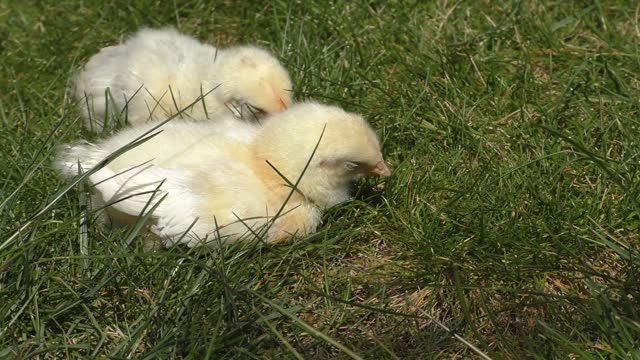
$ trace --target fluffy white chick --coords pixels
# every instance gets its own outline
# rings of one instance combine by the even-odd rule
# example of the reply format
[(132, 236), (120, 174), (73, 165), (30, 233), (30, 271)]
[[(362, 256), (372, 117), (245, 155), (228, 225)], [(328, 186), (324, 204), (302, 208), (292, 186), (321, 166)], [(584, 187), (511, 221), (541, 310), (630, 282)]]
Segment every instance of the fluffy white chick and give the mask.
[[(89, 181), (103, 202), (114, 204), (107, 208), (115, 222), (131, 222), (147, 208), (158, 205), (150, 218), (149, 229), (168, 246), (180, 241), (190, 246), (214, 240), (226, 242), (259, 236), (270, 242), (277, 242), (315, 231), (320, 222), (321, 210), (349, 199), (350, 181), (364, 175), (388, 176), (390, 172), (384, 162), (377, 136), (362, 117), (335, 107), (310, 102), (292, 105), (287, 111), (271, 115), (264, 125), (237, 121), (230, 117), (213, 122), (169, 122), (158, 135), (125, 153), (103, 168), (89, 176)], [(64, 175), (70, 177), (76, 174), (78, 160), (86, 170), (95, 165), (115, 150), (139, 137), (152, 128), (151, 124), (129, 128), (95, 145), (83, 144), (67, 147), (59, 155), (54, 166)], [(288, 183), (296, 183), (300, 177), (296, 192)]]
[(203, 100), (196, 103), (181, 114), (184, 119), (201, 120), (219, 117), (230, 110), (251, 108), (258, 115), (281, 111), (290, 105), (292, 84), (288, 73), (275, 57), (266, 50), (253, 46), (241, 46), (219, 49), (200, 42), (171, 28), (151, 29), (146, 28), (139, 31), (121, 44), (104, 48), (97, 54), (93, 56), (75, 78), (75, 95), (82, 109), (86, 126), (97, 131), (102, 130), (104, 120), (113, 114), (122, 113), (132, 125), (150, 119), (164, 119), (189, 106), (202, 96)]

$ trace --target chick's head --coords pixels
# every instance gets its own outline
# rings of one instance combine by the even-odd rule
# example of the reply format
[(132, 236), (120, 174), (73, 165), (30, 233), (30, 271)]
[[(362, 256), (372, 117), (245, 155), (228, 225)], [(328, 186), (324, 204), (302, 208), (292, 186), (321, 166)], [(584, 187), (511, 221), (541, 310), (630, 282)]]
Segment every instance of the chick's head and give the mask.
[(263, 126), (260, 135), (257, 139), (255, 151), (259, 161), (267, 161), (292, 183), (295, 183), (304, 171), (298, 188), (303, 195), (322, 207), (328, 207), (349, 199), (349, 188), (352, 181), (365, 175), (389, 176), (390, 172), (384, 161), (377, 136), (366, 121), (359, 115), (347, 112), (337, 107), (324, 105), (312, 102), (296, 104), (284, 112), (270, 116)]
[(254, 46), (239, 46), (220, 51), (219, 60), (222, 67), (222, 92), (225, 96), (225, 101), (237, 106), (249, 108), (253, 113), (260, 116), (285, 110), (292, 102), (291, 93), (292, 85), (288, 72), (270, 52)]

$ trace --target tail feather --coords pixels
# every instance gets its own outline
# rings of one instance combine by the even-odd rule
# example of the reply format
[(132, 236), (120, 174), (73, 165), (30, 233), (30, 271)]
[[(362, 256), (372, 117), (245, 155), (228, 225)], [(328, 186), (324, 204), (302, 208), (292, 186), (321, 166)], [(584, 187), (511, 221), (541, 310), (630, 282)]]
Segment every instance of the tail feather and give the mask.
[(149, 177), (145, 176), (148, 172), (153, 173), (155, 169), (150, 165), (139, 168), (134, 167), (120, 172), (115, 172), (107, 166), (102, 168), (95, 173), (89, 176), (89, 182), (94, 186), (94, 190), (100, 194), (100, 198), (112, 208), (129, 215), (134, 216), (139, 216), (146, 207), (148, 212), (167, 192), (160, 188), (165, 179), (153, 176)]
[[(105, 157), (109, 154), (107, 153), (97, 147), (93, 144), (86, 142), (82, 142), (74, 145), (63, 145), (58, 151), (58, 153), (53, 163), (54, 169), (59, 172), (61, 176), (68, 179), (78, 175), (79, 172), (84, 172), (94, 166)], [(80, 170), (78, 167), (80, 164)]]
[[(135, 216), (139, 215), (143, 208), (151, 201), (151, 205), (155, 204), (165, 192), (158, 189), (166, 177), (160, 177), (152, 166), (147, 165), (142, 167), (135, 166), (119, 172), (113, 171), (109, 166), (105, 166), (88, 176), (88, 182), (99, 195), (100, 199), (106, 203), (115, 203), (111, 206), (117, 210), (129, 215)], [(58, 171), (61, 177), (69, 179), (94, 167), (109, 154), (91, 143), (85, 142), (73, 145), (65, 145), (59, 152), (53, 163), (54, 169)]]
[[(121, 104), (119, 95), (122, 91), (115, 82), (115, 76), (121, 69), (126, 68), (126, 48), (122, 45), (117, 45), (104, 48), (98, 54), (94, 55), (84, 67), (74, 76), (74, 90), (76, 98), (79, 102), (78, 104), (87, 127), (92, 127), (97, 131), (101, 131), (107, 106), (110, 108), (109, 112), (118, 113), (124, 104)], [(108, 88), (112, 95), (109, 99), (105, 92)]]

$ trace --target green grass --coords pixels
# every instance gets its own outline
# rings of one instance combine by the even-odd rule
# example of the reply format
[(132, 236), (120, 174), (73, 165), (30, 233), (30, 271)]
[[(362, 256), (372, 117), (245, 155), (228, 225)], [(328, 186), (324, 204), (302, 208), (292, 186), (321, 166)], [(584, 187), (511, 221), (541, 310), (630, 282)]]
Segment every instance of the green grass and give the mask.
[[(553, 1), (369, 2), (264, 2), (138, 1), (134, 6), (112, 1), (0, 1), (0, 358), (127, 357), (152, 358), (428, 358), (640, 358), (640, 51), (639, 8), (628, 1), (565, 2)], [(91, 225), (87, 253), (80, 247), (80, 201), (86, 192), (77, 186), (58, 197), (65, 185), (49, 167), (57, 145), (88, 137), (66, 92), (71, 74), (94, 53), (141, 27), (168, 24), (215, 44), (257, 43), (273, 50), (291, 71), (297, 99), (313, 98), (363, 114), (379, 132), (393, 176), (386, 181), (368, 180), (355, 187), (355, 200), (326, 212), (320, 232), (281, 247), (239, 243), (219, 250), (175, 248), (146, 253), (139, 241), (127, 244), (132, 228), (108, 234)]]

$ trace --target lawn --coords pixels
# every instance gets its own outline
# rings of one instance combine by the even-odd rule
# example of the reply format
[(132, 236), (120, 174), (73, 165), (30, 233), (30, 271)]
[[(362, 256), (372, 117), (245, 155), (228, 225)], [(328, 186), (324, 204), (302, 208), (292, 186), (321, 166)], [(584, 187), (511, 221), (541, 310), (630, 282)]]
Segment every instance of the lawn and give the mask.
[[(320, 2), (205, 1), (0, 1), (0, 358), (327, 358), (596, 358), (640, 358), (640, 7), (628, 1), (419, 1)], [(200, 39), (221, 46), (251, 42), (272, 50), (292, 73), (296, 100), (311, 98), (363, 114), (378, 132), (393, 175), (387, 179), (367, 179), (354, 186), (354, 200), (326, 211), (319, 232), (281, 246), (241, 243), (220, 248), (175, 248), (146, 252), (133, 227), (108, 232), (90, 224), (85, 245), (80, 224), (88, 192), (82, 182), (69, 188), (50, 167), (58, 145), (96, 136), (83, 129), (76, 105), (68, 92), (71, 75), (102, 47), (112, 45), (143, 26), (172, 25)]]

